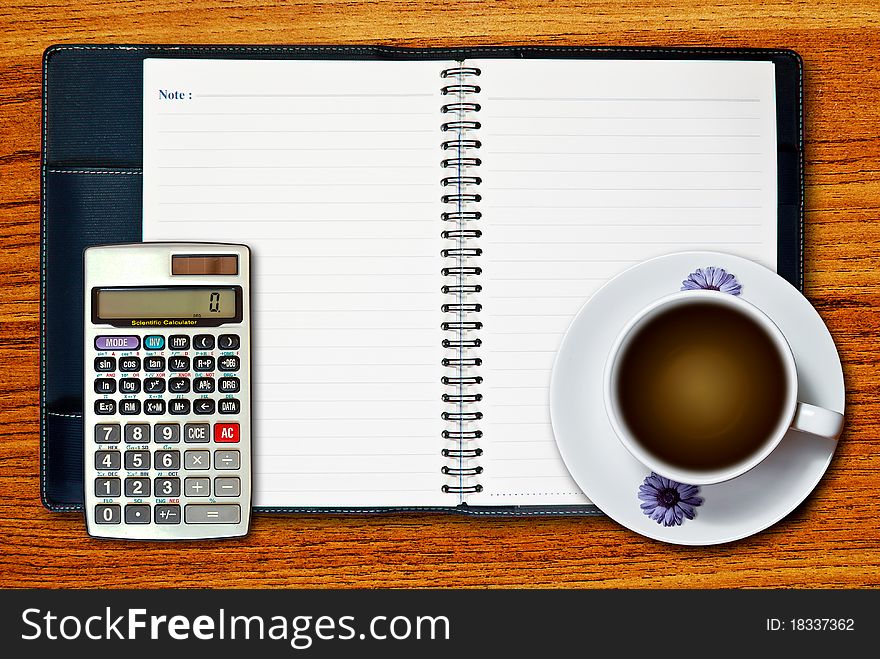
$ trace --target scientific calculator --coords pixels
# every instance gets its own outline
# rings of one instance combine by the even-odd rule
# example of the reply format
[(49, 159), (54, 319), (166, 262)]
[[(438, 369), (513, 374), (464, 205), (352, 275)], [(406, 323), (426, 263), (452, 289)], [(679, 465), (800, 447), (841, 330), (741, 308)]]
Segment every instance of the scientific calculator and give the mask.
[(251, 423), (249, 249), (242, 245), (195, 243), (140, 243), (87, 248), (84, 255), (85, 296), (84, 431), (85, 511), (88, 533), (97, 537), (151, 540), (200, 539), (241, 536), (248, 532), (251, 506)]

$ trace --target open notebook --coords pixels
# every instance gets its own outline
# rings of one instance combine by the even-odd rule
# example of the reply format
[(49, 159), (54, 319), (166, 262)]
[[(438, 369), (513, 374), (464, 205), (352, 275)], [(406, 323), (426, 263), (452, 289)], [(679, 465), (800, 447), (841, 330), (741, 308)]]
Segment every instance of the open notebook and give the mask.
[(143, 153), (143, 240), (243, 241), (253, 252), (255, 505), (261, 507), (582, 505), (588, 502), (566, 471), (553, 439), (547, 394), (555, 352), (573, 316), (594, 291), (618, 272), (649, 257), (693, 248), (726, 251), (777, 267), (777, 117), (774, 64), (768, 61), (629, 59), (496, 59), (453, 61), (261, 60), (153, 58), (144, 60)]

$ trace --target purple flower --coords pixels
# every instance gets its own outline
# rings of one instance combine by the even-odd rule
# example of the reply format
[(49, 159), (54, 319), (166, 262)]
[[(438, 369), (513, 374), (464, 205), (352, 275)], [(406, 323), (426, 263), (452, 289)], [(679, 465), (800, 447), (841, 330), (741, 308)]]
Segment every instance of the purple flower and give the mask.
[(703, 499), (698, 496), (700, 489), (696, 486), (679, 483), (652, 472), (639, 487), (638, 497), (642, 502), (640, 506), (644, 514), (659, 524), (667, 527), (683, 524), (684, 518), (691, 519), (695, 517), (695, 508), (703, 504)]
[(682, 282), (681, 290), (712, 290), (739, 296), (742, 287), (734, 275), (719, 267), (710, 266), (706, 268), (700, 268), (688, 275), (687, 279)]

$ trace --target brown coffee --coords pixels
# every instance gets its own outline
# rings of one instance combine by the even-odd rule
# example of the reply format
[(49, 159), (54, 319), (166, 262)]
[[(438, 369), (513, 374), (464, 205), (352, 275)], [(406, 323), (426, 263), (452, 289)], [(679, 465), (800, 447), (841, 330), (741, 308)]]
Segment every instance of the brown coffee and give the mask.
[(759, 450), (774, 434), (786, 401), (786, 369), (775, 344), (764, 328), (744, 314), (725, 305), (702, 301), (672, 307), (645, 321), (636, 331), (618, 361), (616, 382), (620, 419), (636, 441), (657, 458), (679, 468), (698, 470), (718, 470), (739, 464)]

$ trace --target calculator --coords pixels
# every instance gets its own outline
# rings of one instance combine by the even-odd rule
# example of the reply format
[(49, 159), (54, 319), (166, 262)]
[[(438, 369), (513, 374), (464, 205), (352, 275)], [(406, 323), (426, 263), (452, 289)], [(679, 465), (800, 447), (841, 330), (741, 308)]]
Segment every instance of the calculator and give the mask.
[(137, 243), (91, 247), (84, 252), (85, 309), (84, 328), (84, 451), (85, 513), (88, 533), (94, 537), (151, 540), (204, 539), (246, 535), (249, 527), (251, 506), (251, 430), (249, 249), (244, 245), (196, 243)]

